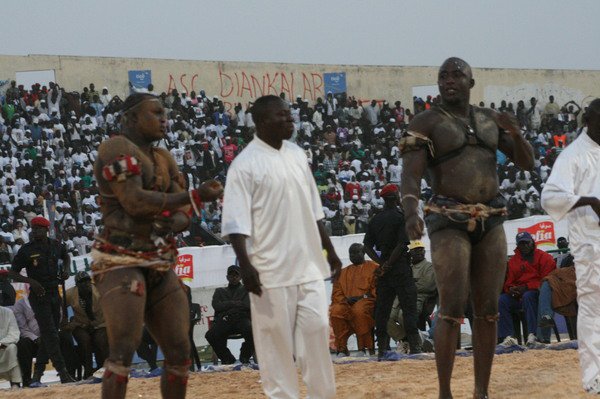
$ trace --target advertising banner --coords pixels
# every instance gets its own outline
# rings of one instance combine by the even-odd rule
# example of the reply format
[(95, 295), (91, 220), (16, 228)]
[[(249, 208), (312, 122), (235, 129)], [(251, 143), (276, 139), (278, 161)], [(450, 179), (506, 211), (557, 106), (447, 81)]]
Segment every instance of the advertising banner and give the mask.
[(132, 70), (128, 72), (128, 76), (130, 84), (136, 89), (146, 89), (149, 84), (152, 83), (151, 70)]
[(325, 73), (323, 74), (325, 89), (326, 94), (331, 91), (334, 94), (344, 93), (347, 91), (346, 82), (346, 72), (338, 72), (336, 73)]

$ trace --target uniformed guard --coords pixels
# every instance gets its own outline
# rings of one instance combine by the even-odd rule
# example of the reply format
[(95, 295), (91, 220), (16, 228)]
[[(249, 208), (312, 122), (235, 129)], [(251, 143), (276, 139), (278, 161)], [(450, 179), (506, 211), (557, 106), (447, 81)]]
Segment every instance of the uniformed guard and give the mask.
[[(61, 280), (66, 280), (69, 276), (68, 268), (60, 265), (70, 265), (70, 257), (65, 245), (59, 241), (48, 237), (50, 222), (44, 218), (39, 216), (31, 219), (32, 233), (32, 240), (21, 247), (15, 256), (12, 265), (10, 276), (16, 282), (28, 283), (30, 287), (29, 301), (40, 329), (41, 339), (44, 350), (40, 351), (35, 367), (32, 384), (40, 382), (49, 357), (59, 375), (61, 383), (76, 382), (67, 371), (65, 361), (61, 352), (58, 333), (61, 317), (61, 300), (58, 289)], [(27, 278), (19, 273), (24, 267), (27, 272)]]
[[(403, 313), (404, 324), (411, 354), (421, 353), (421, 342), (417, 326), (417, 290), (410, 265), (408, 251), (409, 240), (405, 230), (405, 223), (404, 216), (398, 206), (399, 202), (398, 187), (394, 184), (387, 184), (381, 191), (380, 196), (384, 199), (385, 203), (383, 211), (373, 217), (368, 226), (364, 239), (365, 252), (376, 262), (381, 266), (377, 269), (378, 279), (376, 288), (377, 296), (375, 308), (375, 323), (378, 346), (378, 358), (382, 359), (389, 348), (390, 337), (387, 332), (387, 324), (394, 300), (397, 296)], [(379, 256), (374, 250), (380, 251)]]

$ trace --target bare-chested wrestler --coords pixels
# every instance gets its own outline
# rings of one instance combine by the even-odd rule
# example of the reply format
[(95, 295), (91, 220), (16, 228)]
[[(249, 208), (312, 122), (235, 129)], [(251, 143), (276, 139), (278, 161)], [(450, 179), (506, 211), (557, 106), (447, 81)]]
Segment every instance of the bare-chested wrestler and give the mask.
[(460, 325), (470, 292), (474, 311), (473, 342), (475, 383), (474, 398), (486, 398), (497, 337), (498, 300), (505, 275), (507, 252), (503, 223), (506, 212), (503, 199), (498, 194), (499, 185), (496, 169), (496, 148), (509, 155), (519, 167), (529, 170), (533, 168), (533, 149), (521, 135), (516, 119), (508, 114), (469, 105), (470, 90), (474, 85), (471, 68), (464, 60), (449, 57), (441, 66), (438, 76), (438, 84), (442, 102), (439, 106), (418, 114), (410, 124), (408, 134), (400, 143), (404, 165), (401, 190), (407, 230), (410, 239), (420, 239), (424, 231), (424, 222), (418, 215), (417, 210), (421, 179), (426, 169), (430, 175), (434, 195), (425, 207), (425, 219), (431, 243), (432, 257), (440, 299), (439, 318), (434, 336), (440, 398), (452, 398), (450, 383)]
[(122, 107), (122, 134), (102, 143), (94, 169), (100, 192), (104, 229), (94, 243), (93, 268), (95, 282), (101, 294), (101, 304), (106, 321), (109, 341), (109, 356), (104, 365), (102, 399), (125, 398), (131, 357), (140, 343), (144, 323), (163, 351), (165, 357), (164, 370), (161, 380), (161, 391), (163, 398), (185, 398), (190, 352), (188, 332), (189, 316), (187, 297), (177, 276), (171, 268), (176, 259), (177, 252), (172, 235), (188, 227), (190, 204), (197, 211), (202, 201), (213, 201), (223, 194), (219, 182), (209, 181), (196, 190), (187, 191), (174, 160), (168, 151), (153, 146), (154, 142), (164, 137), (166, 132), (165, 110), (156, 97), (147, 93), (137, 93), (128, 97)]

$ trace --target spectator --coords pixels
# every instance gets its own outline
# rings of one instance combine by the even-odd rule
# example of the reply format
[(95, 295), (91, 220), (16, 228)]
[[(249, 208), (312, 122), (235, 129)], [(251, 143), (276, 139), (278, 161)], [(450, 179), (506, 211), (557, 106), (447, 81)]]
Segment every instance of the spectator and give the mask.
[(432, 263), (425, 258), (425, 245), (420, 241), (411, 241), (408, 248), (412, 267), (413, 275), (417, 289), (417, 304), (418, 326), (421, 331), (426, 329), (425, 323), (433, 309), (433, 305), (429, 308), (425, 305), (434, 303), (437, 297), (437, 289), (434, 271)]
[(27, 295), (17, 301), (13, 307), (13, 311), (20, 331), (20, 337), (18, 343), (18, 356), (23, 382), (23, 387), (29, 387), (31, 382), (32, 362), (34, 357), (39, 359), (44, 356), (38, 352), (44, 350), (40, 341), (40, 331), (28, 298), (29, 292), (27, 292)]
[(371, 126), (372, 127), (376, 126), (379, 122), (379, 116), (380, 110), (375, 99), (373, 99), (370, 104), (364, 107), (364, 113), (367, 120)]
[(375, 287), (375, 271), (379, 266), (373, 261), (365, 261), (363, 244), (355, 243), (349, 247), (349, 256), (352, 263), (341, 271), (339, 278), (334, 282), (331, 299), (330, 312), (331, 325), (334, 331), (337, 354), (348, 356), (347, 342), (350, 335), (356, 333), (358, 346), (358, 350), (370, 355), (374, 353), (373, 329), (375, 325), (373, 316), (376, 296)]
[(238, 148), (237, 145), (233, 144), (230, 136), (226, 136), (228, 137), (225, 137), (225, 144), (223, 147), (223, 159), (226, 166), (228, 167), (234, 159), (238, 152)]
[(0, 236), (0, 264), (8, 264), (11, 263), (13, 251), (12, 253), (12, 248), (7, 241), (10, 239), (6, 237), (1, 235)]
[(0, 305), (5, 307), (12, 306), (15, 304), (16, 297), (16, 293), (13, 287), (8, 278), (9, 271), (6, 269), (0, 269)]
[(544, 277), (539, 292), (539, 327), (541, 331), (541, 341), (549, 344), (550, 336), (550, 329), (554, 324), (553, 319), (555, 311), (565, 316), (570, 317), (577, 316), (577, 299), (576, 276), (573, 256), (569, 254), (561, 261), (560, 268), (554, 270)]
[(0, 306), (0, 378), (7, 379), (10, 383), (11, 387), (20, 387), (22, 380), (17, 353), (17, 344), (19, 340), (19, 329), (13, 312), (8, 307)]
[(92, 365), (92, 358), (95, 353), (97, 368), (101, 368), (108, 355), (108, 339), (104, 319), (100, 305), (100, 295), (92, 282), (88, 272), (81, 271), (76, 274), (75, 279), (76, 286), (69, 289), (66, 293), (66, 305), (72, 307), (74, 314), (73, 318), (67, 325), (66, 330), (70, 330), (77, 343), (81, 362), (84, 368), (83, 379), (90, 378), (94, 371)]
[(537, 104), (537, 100), (534, 96), (530, 100), (530, 107), (526, 113), (528, 120), (528, 128), (536, 133), (539, 129), (541, 124), (541, 110)]
[(536, 341), (538, 310), (538, 292), (543, 278), (556, 268), (556, 263), (550, 254), (536, 248), (534, 238), (527, 232), (522, 232), (516, 235), (517, 246), (514, 256), (509, 260), (507, 274), (502, 293), (499, 299), (499, 312), (498, 337), (506, 345), (515, 344), (513, 323), (511, 314), (515, 311), (522, 310), (526, 319), (528, 331), (527, 345), (533, 345)]
[(207, 340), (220, 360), (222, 364), (231, 364), (235, 363), (235, 358), (227, 347), (227, 339), (232, 334), (241, 334), (244, 339), (240, 354), (240, 363), (245, 364), (250, 363), (250, 358), (254, 352), (254, 346), (252, 334), (252, 326), (250, 316), (250, 301), (248, 292), (241, 282), (240, 267), (233, 265), (228, 267), (227, 274), (228, 286), (225, 288), (220, 288), (216, 289), (213, 295), (212, 304), (215, 314), (211, 327), (205, 336)]
[(553, 255), (557, 266), (561, 267), (563, 260), (571, 255), (570, 252), (569, 244), (568, 240), (564, 237), (559, 237), (556, 242), (557, 250)]
[(554, 102), (554, 96), (550, 95), (549, 98), (549, 102), (545, 105), (544, 110), (544, 116), (549, 120), (558, 118), (561, 108), (559, 105)]

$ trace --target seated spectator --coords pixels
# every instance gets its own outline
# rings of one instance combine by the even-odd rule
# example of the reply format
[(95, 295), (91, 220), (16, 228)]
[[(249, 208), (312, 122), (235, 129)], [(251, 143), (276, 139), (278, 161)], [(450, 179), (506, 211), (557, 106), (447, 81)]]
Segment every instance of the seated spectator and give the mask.
[(437, 297), (437, 289), (434, 271), (432, 263), (425, 259), (425, 245), (420, 241), (411, 241), (409, 248), (409, 253), (411, 260), (413, 275), (417, 289), (417, 305), (418, 325), (419, 329), (424, 331), (426, 328), (426, 321), (433, 310), (432, 301), (434, 304)]
[(533, 345), (536, 341), (538, 310), (538, 292), (543, 278), (556, 268), (556, 263), (550, 254), (536, 248), (533, 238), (528, 232), (521, 232), (516, 235), (517, 246), (514, 256), (509, 260), (507, 275), (499, 302), (499, 313), (498, 336), (505, 345), (509, 346), (515, 343), (512, 316), (512, 311), (523, 310), (525, 315), (528, 331), (527, 345)]
[(357, 337), (358, 349), (365, 352), (374, 353), (374, 347), (373, 330), (375, 325), (374, 314), (376, 291), (376, 279), (374, 273), (379, 266), (373, 261), (365, 261), (365, 254), (363, 245), (359, 243), (353, 243), (349, 249), (350, 265), (342, 269), (339, 278), (334, 282), (330, 310), (330, 318), (335, 337), (335, 343), (338, 355), (349, 355), (347, 344), (348, 339), (351, 334), (355, 333)]
[(227, 346), (228, 337), (232, 334), (241, 334), (244, 339), (241, 349), (240, 358), (240, 363), (245, 364), (250, 363), (250, 358), (254, 352), (254, 347), (250, 314), (250, 302), (248, 292), (241, 282), (240, 267), (233, 265), (227, 268), (227, 274), (228, 286), (224, 288), (217, 288), (213, 296), (212, 303), (215, 313), (211, 327), (205, 336), (207, 340), (220, 360), (222, 364), (233, 364), (236, 360)]
[(559, 237), (556, 242), (557, 248), (557, 252), (553, 253), (553, 256), (556, 262), (557, 267), (561, 267), (562, 263), (565, 259), (571, 255), (570, 253), (569, 244), (568, 240), (564, 237)]
[(550, 338), (550, 331), (549, 327), (553, 326), (554, 310), (564, 316), (571, 317), (577, 316), (577, 301), (576, 276), (573, 256), (570, 254), (561, 261), (560, 268), (554, 270), (544, 277), (540, 288), (539, 297), (539, 326), (541, 330), (541, 341), (549, 344)]
[(7, 241), (10, 239), (3, 236), (0, 236), (0, 264), (9, 264), (12, 260), (12, 248)]
[(9, 273), (8, 269), (0, 269), (0, 306), (14, 306), (16, 298), (16, 293), (12, 285), (8, 279), (8, 275)]
[(14, 314), (9, 308), (0, 306), (0, 377), (9, 381), (12, 387), (20, 387), (22, 380), (17, 354), (17, 344), (19, 340), (19, 329)]
[(66, 299), (67, 305), (72, 307), (74, 314), (73, 318), (69, 322), (64, 330), (70, 330), (77, 343), (79, 355), (81, 362), (84, 367), (83, 379), (89, 378), (95, 371), (92, 366), (92, 358), (95, 353), (97, 368), (101, 368), (108, 355), (108, 340), (103, 313), (100, 304), (100, 295), (87, 272), (81, 271), (76, 274), (75, 279), (76, 286), (69, 289), (66, 293)]
[(32, 364), (33, 358), (40, 358), (38, 351), (44, 350), (40, 340), (40, 331), (33, 311), (30, 306), (28, 297), (26, 296), (17, 301), (13, 307), (13, 311), (20, 331), (20, 337), (18, 343), (18, 359), (23, 381), (23, 387), (29, 387), (32, 379)]

